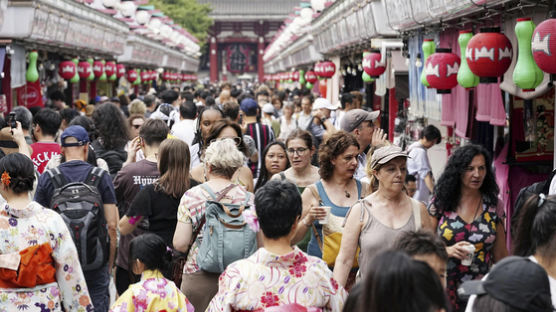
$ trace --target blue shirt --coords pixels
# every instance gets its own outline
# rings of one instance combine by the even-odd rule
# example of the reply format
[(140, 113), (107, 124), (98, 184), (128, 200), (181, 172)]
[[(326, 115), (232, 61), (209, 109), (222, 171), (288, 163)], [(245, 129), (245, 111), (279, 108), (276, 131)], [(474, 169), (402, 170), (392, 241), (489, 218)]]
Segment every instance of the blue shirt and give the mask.
[[(85, 181), (89, 173), (93, 166), (86, 162), (78, 160), (73, 160), (60, 164), (58, 168), (65, 178), (68, 183)], [(54, 188), (50, 177), (47, 173), (43, 173), (39, 178), (34, 200), (44, 207), (50, 207), (50, 203), (54, 192)], [(113, 184), (110, 176), (106, 171), (103, 175), (98, 187), (100, 193), (104, 204), (116, 204), (116, 198)]]

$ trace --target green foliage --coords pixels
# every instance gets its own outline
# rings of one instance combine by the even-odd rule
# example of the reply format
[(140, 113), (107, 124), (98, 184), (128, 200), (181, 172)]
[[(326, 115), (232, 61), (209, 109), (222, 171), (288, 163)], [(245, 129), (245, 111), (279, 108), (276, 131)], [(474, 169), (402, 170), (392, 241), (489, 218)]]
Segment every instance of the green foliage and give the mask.
[(213, 21), (208, 15), (211, 10), (210, 6), (207, 4), (200, 4), (195, 0), (150, 0), (149, 3), (153, 5), (158, 9), (159, 9), (166, 15), (173, 19), (175, 23), (183, 27), (199, 40), (201, 46), (206, 40), (207, 32)]

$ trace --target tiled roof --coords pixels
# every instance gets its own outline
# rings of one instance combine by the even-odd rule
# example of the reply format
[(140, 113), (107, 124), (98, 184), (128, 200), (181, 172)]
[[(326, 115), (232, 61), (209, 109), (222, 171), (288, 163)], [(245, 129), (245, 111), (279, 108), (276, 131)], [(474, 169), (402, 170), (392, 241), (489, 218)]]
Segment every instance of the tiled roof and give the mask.
[(199, 3), (204, 4), (206, 3), (211, 5), (212, 9), (210, 16), (217, 18), (220, 16), (237, 16), (239, 17), (247, 15), (278, 16), (286, 18), (288, 14), (293, 12), (293, 8), (299, 4), (301, 0), (198, 0)]

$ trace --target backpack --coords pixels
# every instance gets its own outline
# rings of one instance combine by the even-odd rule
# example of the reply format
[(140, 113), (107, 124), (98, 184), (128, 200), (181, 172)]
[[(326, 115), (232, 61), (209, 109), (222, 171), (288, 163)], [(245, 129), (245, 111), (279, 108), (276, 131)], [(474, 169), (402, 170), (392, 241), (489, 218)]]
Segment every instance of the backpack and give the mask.
[(222, 273), (228, 265), (235, 261), (246, 258), (252, 254), (257, 250), (257, 246), (256, 233), (252, 231), (246, 223), (242, 214), (245, 209), (249, 209), (248, 202), (250, 197), (250, 193), (246, 191), (246, 200), (242, 205), (221, 203), (219, 201), (229, 189), (225, 189), (218, 198), (206, 183), (201, 186), (210, 196), (213, 200), (206, 201), (205, 206), (204, 222), (203, 237), (199, 247), (199, 251), (196, 259), (198, 267), (205, 271), (215, 273)]
[(109, 169), (109, 173), (113, 181), (116, 176), (118, 172), (122, 167), (127, 158), (127, 152), (124, 150), (106, 150), (99, 141), (95, 141), (92, 145), (97, 158), (101, 158), (106, 161)]
[(102, 197), (98, 189), (99, 184), (105, 171), (97, 167), (93, 167), (88, 174), (85, 182), (76, 182), (68, 183), (64, 176), (57, 167), (46, 171), (50, 178), (55, 189), (51, 200), (50, 207), (60, 215), (66, 224), (68, 228), (76, 247), (79, 258), (83, 271), (88, 271), (101, 268), (108, 260), (109, 237), (107, 230), (107, 226), (104, 214)]
[(511, 217), (511, 222), (510, 229), (511, 237), (514, 238), (517, 230), (519, 216), (519, 212), (526, 201), (533, 195), (538, 195), (542, 193), (548, 195), (551, 182), (554, 177), (556, 173), (556, 170), (553, 170), (552, 172), (546, 180), (534, 183), (521, 189), (518, 194), (514, 207), (513, 213)]

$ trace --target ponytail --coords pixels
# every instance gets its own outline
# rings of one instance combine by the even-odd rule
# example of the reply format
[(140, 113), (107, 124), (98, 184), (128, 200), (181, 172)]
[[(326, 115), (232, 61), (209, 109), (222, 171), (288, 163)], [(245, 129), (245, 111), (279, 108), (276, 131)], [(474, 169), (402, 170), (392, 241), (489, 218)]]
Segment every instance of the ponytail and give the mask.
[(524, 204), (520, 212), (516, 217), (518, 218), (518, 223), (516, 237), (513, 254), (518, 256), (527, 257), (533, 255), (538, 252), (556, 252), (552, 250), (551, 246), (556, 237), (556, 196), (547, 196), (541, 193), (539, 196), (535, 194), (529, 197)]

